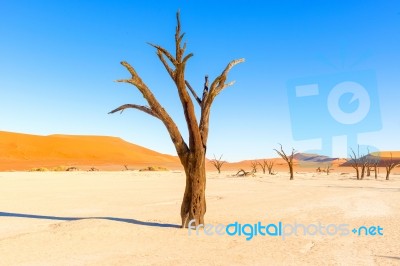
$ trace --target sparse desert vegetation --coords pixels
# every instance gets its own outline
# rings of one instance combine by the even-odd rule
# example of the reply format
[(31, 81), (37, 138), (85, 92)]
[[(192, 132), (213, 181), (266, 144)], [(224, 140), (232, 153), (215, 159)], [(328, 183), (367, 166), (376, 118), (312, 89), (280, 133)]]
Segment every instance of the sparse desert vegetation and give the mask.
[(44, 167), (40, 167), (36, 168), (33, 168), (29, 171), (34, 172), (45, 172), (49, 171), (49, 169)]
[(142, 171), (168, 171), (168, 169), (164, 167), (156, 166), (150, 166), (143, 168), (138, 171), (144, 172)]

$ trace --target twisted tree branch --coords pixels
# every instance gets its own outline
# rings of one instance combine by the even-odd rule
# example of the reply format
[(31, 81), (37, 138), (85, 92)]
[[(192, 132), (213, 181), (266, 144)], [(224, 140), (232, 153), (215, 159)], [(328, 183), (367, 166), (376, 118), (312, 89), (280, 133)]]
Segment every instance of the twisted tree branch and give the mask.
[[(188, 153), (189, 149), (183, 138), (180, 133), (175, 123), (159, 102), (148, 87), (142, 80), (135, 70), (130, 64), (125, 61), (120, 63), (129, 71), (131, 75), (131, 79), (121, 79), (116, 81), (129, 83), (135, 86), (146, 100), (149, 106), (149, 107), (137, 105), (128, 105), (122, 106), (116, 109), (123, 108), (119, 110), (121, 111), (127, 108), (134, 108), (140, 110), (160, 119), (166, 127), (174, 144), (178, 154), (181, 160), (186, 158)], [(114, 110), (109, 113), (113, 113)]]

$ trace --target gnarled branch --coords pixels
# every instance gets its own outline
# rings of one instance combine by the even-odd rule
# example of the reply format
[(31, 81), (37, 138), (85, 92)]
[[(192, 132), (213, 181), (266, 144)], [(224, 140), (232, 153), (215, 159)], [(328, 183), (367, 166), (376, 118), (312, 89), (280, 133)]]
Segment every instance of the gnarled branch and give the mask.
[(157, 55), (167, 71), (172, 79), (175, 80), (175, 72), (169, 65), (166, 61), (162, 52), (158, 49), (157, 51)]
[[(178, 154), (181, 159), (185, 159), (189, 149), (183, 138), (180, 133), (175, 123), (159, 102), (148, 87), (142, 80), (135, 70), (130, 64), (125, 61), (120, 63), (129, 71), (131, 75), (131, 79), (125, 79), (117, 80), (117, 82), (124, 82), (129, 83), (135, 86), (146, 100), (149, 106), (149, 107), (142, 106), (136, 105), (128, 105), (128, 108), (133, 108), (138, 109), (160, 119), (166, 127), (174, 144)], [(112, 111), (109, 113), (113, 113)]]
[(147, 43), (151, 46), (155, 48), (168, 58), (175, 67), (177, 67), (178, 63), (178, 61), (164, 48), (158, 45), (153, 44), (151, 43)]

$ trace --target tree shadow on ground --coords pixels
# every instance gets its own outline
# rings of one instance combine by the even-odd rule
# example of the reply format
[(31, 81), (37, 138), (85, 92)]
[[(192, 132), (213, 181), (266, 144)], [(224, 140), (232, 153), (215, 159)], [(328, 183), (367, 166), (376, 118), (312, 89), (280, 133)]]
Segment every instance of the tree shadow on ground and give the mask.
[(375, 257), (386, 258), (396, 260), (400, 260), (400, 257), (390, 256), (385, 256), (375, 255)]
[(40, 215), (32, 214), (16, 213), (4, 212), (0, 212), (0, 217), (11, 217), (18, 218), (41, 219), (49, 220), (64, 221), (71, 221), (89, 219), (100, 219), (113, 221), (122, 222), (133, 224), (153, 227), (174, 228), (180, 228), (181, 226), (174, 224), (163, 223), (153, 222), (147, 222), (134, 219), (127, 218), (109, 217), (70, 217), (54, 216)]

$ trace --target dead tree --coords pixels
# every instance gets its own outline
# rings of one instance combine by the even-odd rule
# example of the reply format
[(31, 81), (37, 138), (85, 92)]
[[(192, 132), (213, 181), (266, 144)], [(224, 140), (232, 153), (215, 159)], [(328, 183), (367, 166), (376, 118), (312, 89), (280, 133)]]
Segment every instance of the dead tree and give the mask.
[(356, 155), (353, 149), (351, 149), (351, 153), (349, 154), (350, 158), (350, 160), (348, 160), (349, 164), (356, 170), (356, 177), (358, 181), (360, 178), (359, 165), (360, 167), (359, 150), (359, 146), (358, 148), (358, 152)]
[(380, 163), (381, 159), (379, 155), (377, 156), (371, 156), (371, 159), (370, 157), (368, 167), (367, 172), (368, 173), (369, 171), (369, 175), (366, 176), (370, 176), (370, 172), (374, 172), (375, 179), (377, 179), (379, 171), (379, 169), (378, 167)]
[(272, 170), (274, 163), (273, 161), (269, 161), (264, 159), (262, 163), (260, 162), (258, 162), (258, 164), (261, 168), (263, 172), (264, 175), (266, 172), (266, 170), (268, 170), (268, 174), (272, 175)]
[(366, 172), (367, 170), (367, 175), (368, 177), (371, 176), (371, 172), (374, 172), (375, 179), (377, 179), (378, 170), (379, 160), (373, 159), (369, 159), (368, 162)]
[(332, 169), (330, 165), (326, 165), (328, 166), (326, 167), (325, 171), (327, 174), (328, 176), (331, 170), (332, 172)]
[(252, 172), (256, 173), (257, 171), (258, 162), (256, 161), (252, 161), (251, 164)]
[(264, 175), (266, 171), (267, 160), (266, 162), (265, 158), (261, 164), (261, 162), (257, 162), (258, 164), (261, 168), (263, 172)]
[(366, 169), (366, 173), (367, 177), (370, 177), (371, 175), (371, 171), (373, 171), (372, 168), (373, 164), (372, 166), (371, 162), (369, 162)]
[(221, 160), (223, 155), (220, 156), (218, 160), (215, 156), (214, 154), (214, 159), (210, 161), (218, 171), (219, 174), (221, 171), (222, 165), (227, 162)]
[(286, 154), (283, 149), (282, 145), (280, 143), (280, 151), (279, 151), (276, 149), (274, 149), (278, 154), (280, 156), (286, 161), (289, 167), (290, 175), (290, 180), (293, 180), (294, 178), (293, 162), (295, 150), (292, 147), (292, 151), (290, 155), (288, 157)]
[(366, 173), (368, 177), (368, 171), (370, 162), (368, 158), (370, 151), (369, 153), (369, 148), (367, 148), (367, 155), (361, 155), (359, 158), (360, 163), (361, 167), (361, 180), (362, 178), (363, 180)]
[(267, 161), (266, 165), (268, 170), (268, 172), (271, 176), (273, 174), (272, 169), (273, 171), (274, 161)]
[(389, 177), (391, 172), (395, 167), (400, 165), (400, 161), (398, 160), (393, 160), (392, 153), (390, 153), (390, 161), (388, 161), (384, 163), (386, 170), (386, 180), (389, 180)]
[(368, 156), (362, 156), (359, 158), (361, 169), (361, 174), (360, 178), (361, 180), (364, 179), (366, 173), (369, 166), (369, 163), (366, 157)]
[(374, 171), (375, 180), (376, 178), (377, 180), (378, 171), (379, 171), (378, 167), (379, 161), (375, 161), (371, 163), (371, 164), (373, 168), (374, 169), (369, 171)]
[[(125, 104), (111, 111), (110, 113), (121, 112), (129, 108), (137, 109), (160, 120), (165, 126), (175, 147), (180, 160), (184, 168), (186, 177), (186, 183), (185, 190), (181, 207), (181, 215), (182, 227), (187, 227), (190, 220), (194, 220), (196, 225), (204, 224), (204, 216), (206, 212), (206, 206), (205, 191), (206, 183), (205, 158), (209, 129), (209, 123), (211, 106), (219, 93), (226, 88), (234, 84), (234, 82), (226, 83), (229, 71), (236, 65), (244, 61), (244, 59), (233, 60), (226, 67), (218, 77), (209, 85), (208, 76), (206, 76), (202, 98), (198, 97), (194, 89), (185, 78), (185, 71), (187, 62), (194, 55), (191, 53), (185, 55), (186, 43), (181, 44), (184, 36), (181, 32), (180, 16), (178, 11), (176, 16), (177, 22), (175, 34), (175, 56), (161, 46), (149, 43), (156, 50), (156, 54), (174, 83), (176, 87), (183, 110), (188, 132), (188, 142), (185, 141), (175, 122), (163, 107), (150, 89), (130, 64), (125, 61), (120, 63), (130, 72), (131, 77), (127, 79), (121, 79), (116, 81), (134, 85), (145, 99), (148, 105), (129, 104)], [(198, 122), (194, 104), (189, 92), (200, 107), (200, 118)]]
[(251, 175), (254, 176), (255, 172), (254, 173), (254, 168), (253, 170), (249, 172), (244, 170), (245, 169), (240, 169), (236, 174), (235, 176), (243, 177)]

